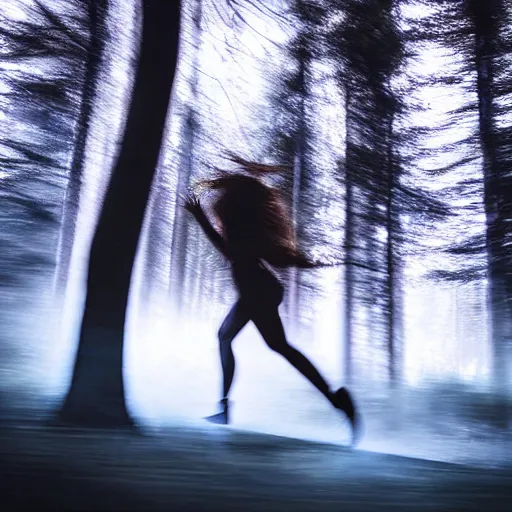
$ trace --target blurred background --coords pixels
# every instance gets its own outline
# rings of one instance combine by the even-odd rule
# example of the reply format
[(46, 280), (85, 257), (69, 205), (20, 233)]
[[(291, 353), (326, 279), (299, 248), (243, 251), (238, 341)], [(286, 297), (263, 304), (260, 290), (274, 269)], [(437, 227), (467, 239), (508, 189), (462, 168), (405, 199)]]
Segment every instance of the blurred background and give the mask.
[[(138, 424), (157, 428), (172, 424), (194, 424), (213, 412), (221, 390), (216, 331), (236, 297), (226, 265), (180, 207), (181, 198), (196, 180), (210, 175), (213, 167), (235, 169), (222, 155), (231, 150), (250, 160), (288, 165), (291, 171), (276, 182), (287, 194), (300, 246), (316, 258), (344, 260), (346, 264), (322, 270), (281, 272), (288, 292), (281, 308), (289, 340), (307, 354), (335, 386), (349, 383), (365, 414), (366, 434), (362, 448), (442, 460), (508, 460), (512, 422), (511, 401), (512, 253), (512, 5), (509, 1), (351, 0), (183, 0), (177, 74), (159, 158), (139, 240), (125, 327), (123, 368), (127, 408)], [(90, 247), (110, 177), (118, 155), (133, 86), (141, 25), (140, 2), (121, 0), (11, 0), (0, 5), (0, 414), (5, 418), (42, 418), (62, 402), (70, 383), (83, 315)], [(251, 325), (236, 339), (237, 374), (233, 392), (233, 426), (238, 428), (336, 443), (346, 442), (344, 422), (303, 378), (267, 348)]]

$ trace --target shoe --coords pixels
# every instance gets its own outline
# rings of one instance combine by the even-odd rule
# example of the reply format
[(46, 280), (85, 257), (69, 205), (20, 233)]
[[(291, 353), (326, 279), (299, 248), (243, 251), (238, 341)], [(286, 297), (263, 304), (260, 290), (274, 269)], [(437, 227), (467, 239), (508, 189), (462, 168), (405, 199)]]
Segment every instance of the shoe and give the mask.
[(227, 399), (222, 399), (220, 402), (221, 408), (221, 412), (211, 416), (204, 418), (211, 423), (225, 425), (229, 424), (229, 404)]
[(354, 446), (359, 442), (362, 434), (362, 422), (359, 413), (351, 396), (347, 389), (341, 386), (332, 396), (331, 400), (334, 406), (345, 413), (351, 425), (352, 433), (352, 438), (351, 445)]

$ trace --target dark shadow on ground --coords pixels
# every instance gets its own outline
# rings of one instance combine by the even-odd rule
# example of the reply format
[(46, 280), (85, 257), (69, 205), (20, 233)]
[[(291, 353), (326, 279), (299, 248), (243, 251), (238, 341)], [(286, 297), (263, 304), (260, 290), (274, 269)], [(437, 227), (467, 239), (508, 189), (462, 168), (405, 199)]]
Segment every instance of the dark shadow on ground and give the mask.
[(512, 470), (490, 470), (347, 449), (343, 447), (243, 432), (212, 426), (201, 428), (168, 428), (137, 435), (121, 431), (66, 429), (45, 427), (33, 424), (4, 425), (0, 430), (0, 510), (157, 510), (198, 511), (228, 510), (303, 511), (373, 511), (377, 510), (432, 511), (506, 511), (512, 501)]

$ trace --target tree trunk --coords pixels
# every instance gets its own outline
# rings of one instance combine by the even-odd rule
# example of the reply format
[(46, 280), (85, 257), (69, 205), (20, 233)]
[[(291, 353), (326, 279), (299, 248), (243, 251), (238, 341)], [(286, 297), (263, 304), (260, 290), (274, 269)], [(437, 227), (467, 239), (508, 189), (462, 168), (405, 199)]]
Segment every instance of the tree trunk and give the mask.
[(174, 308), (176, 313), (182, 313), (183, 299), (185, 291), (185, 267), (190, 223), (189, 216), (185, 211), (181, 204), (183, 197), (187, 195), (193, 171), (195, 146), (198, 123), (195, 107), (198, 98), (199, 60), (201, 46), (202, 0), (196, 0), (192, 22), (194, 29), (194, 43), (195, 47), (192, 65), (192, 75), (190, 79), (191, 91), (191, 99), (187, 111), (183, 129), (183, 135), (181, 145), (182, 156), (180, 161), (181, 165), (178, 171), (178, 179), (175, 211), (173, 225), (171, 246), (170, 283), (172, 291)]
[(175, 311), (178, 314), (182, 312), (183, 300), (185, 292), (185, 271), (190, 222), (189, 215), (183, 208), (182, 203), (188, 192), (193, 168), (194, 124), (194, 114), (189, 107), (187, 114), (182, 139), (182, 156), (180, 160), (181, 165), (178, 170), (178, 179), (172, 235), (170, 251), (171, 251), (170, 262), (170, 280), (169, 287), (172, 294)]
[(509, 336), (509, 313), (507, 305), (506, 278), (506, 255), (504, 249), (506, 229), (504, 224), (502, 202), (508, 198), (501, 198), (500, 173), (495, 145), (494, 79), (494, 68), (492, 60), (496, 52), (495, 43), (497, 32), (495, 16), (502, 12), (501, 0), (494, 0), (485, 5), (473, 0), (468, 0), (468, 8), (475, 23), (475, 53), (476, 61), (480, 138), (483, 155), (484, 201), (486, 216), (486, 238), (491, 325), (493, 345), (494, 375), (497, 385), (501, 386), (506, 380), (506, 346)]
[(140, 300), (143, 310), (147, 312), (151, 311), (153, 294), (157, 290), (166, 293), (168, 285), (170, 265), (168, 263), (169, 257), (165, 234), (162, 226), (168, 216), (168, 207), (169, 201), (167, 195), (167, 191), (164, 184), (164, 180), (160, 178), (153, 188), (155, 196), (151, 208), (151, 214), (148, 220), (146, 250), (144, 265), (144, 275), (140, 293)]
[(348, 383), (353, 379), (353, 368), (352, 364), (353, 354), (353, 344), (352, 331), (355, 308), (355, 270), (353, 265), (355, 241), (354, 181), (352, 176), (354, 163), (352, 153), (351, 155), (352, 143), (350, 140), (351, 134), (351, 94), (347, 90), (346, 95), (346, 147), (345, 180), (345, 235), (344, 239), (345, 259), (346, 262), (344, 270), (345, 301), (344, 314), (344, 362), (345, 378)]
[(123, 349), (125, 318), (133, 266), (145, 210), (156, 165), (158, 160), (174, 77), (178, 48), (180, 17), (180, 1), (142, 0), (142, 33), (137, 73), (126, 126), (118, 160), (113, 171), (90, 251), (86, 301), (71, 386), (58, 416), (62, 422), (90, 426), (130, 426), (132, 422), (125, 403), (123, 375)]
[(79, 200), (81, 190), (85, 158), (86, 144), (92, 115), (94, 99), (97, 88), (104, 43), (104, 35), (108, 5), (108, 0), (87, 0), (87, 9), (90, 31), (89, 49), (85, 69), (81, 103), (76, 126), (73, 157), (69, 173), (69, 179), (65, 195), (61, 217), (62, 221), (59, 236), (57, 255), (57, 263), (54, 281), (54, 293), (63, 293), (66, 287), (74, 241)]
[[(365, 295), (364, 306), (368, 312), (366, 319), (369, 340), (379, 340), (382, 335), (382, 324), (381, 311), (379, 306), (379, 302), (382, 296), (382, 284), (380, 280), (365, 270), (360, 270), (364, 277), (364, 283)], [(372, 268), (380, 268), (381, 264), (379, 257), (381, 254), (381, 248), (377, 236), (377, 225), (366, 222), (365, 228), (364, 238), (366, 242), (365, 247), (365, 264)], [(370, 194), (367, 199), (367, 203), (372, 209), (379, 199), (375, 194)]]
[[(291, 207), (292, 221), (294, 228), (296, 237), (298, 240), (298, 233), (299, 229), (298, 224), (298, 209), (300, 193), (300, 182), (301, 178), (303, 161), (302, 156), (302, 144), (300, 140), (297, 140), (293, 167), (292, 194), (292, 203)], [(290, 326), (294, 325), (297, 319), (299, 298), (299, 269), (292, 267), (288, 269), (288, 285), (286, 309), (289, 320)]]
[[(294, 227), (297, 240), (301, 240), (301, 230), (299, 214), (300, 208), (303, 185), (303, 176), (305, 171), (306, 159), (306, 92), (307, 88), (306, 81), (306, 50), (304, 49), (299, 58), (299, 65), (298, 88), (300, 92), (300, 107), (299, 128), (295, 142), (295, 149), (293, 171), (292, 194), (292, 220)], [(289, 281), (288, 288), (287, 312), (291, 326), (295, 325), (300, 311), (301, 273), (299, 269), (295, 268), (290, 268), (288, 277)]]
[(387, 174), (386, 221), (387, 238), (386, 257), (386, 296), (387, 300), (386, 315), (386, 327), (388, 358), (388, 375), (391, 385), (397, 384), (398, 376), (398, 371), (396, 329), (398, 323), (397, 298), (396, 253), (395, 243), (396, 239), (397, 223), (394, 198), (396, 190), (396, 182), (397, 178), (393, 152), (393, 116), (389, 115), (386, 140), (387, 152), (387, 164), (386, 168)]
[(344, 358), (345, 378), (349, 383), (352, 378), (352, 358), (353, 346), (352, 331), (355, 307), (355, 283), (354, 266), (352, 265), (353, 255), (352, 256), (354, 241), (354, 222), (353, 207), (352, 203), (353, 199), (353, 185), (351, 182), (350, 173), (347, 166), (346, 176), (345, 219), (345, 254), (346, 262), (344, 275), (345, 287), (344, 337)]

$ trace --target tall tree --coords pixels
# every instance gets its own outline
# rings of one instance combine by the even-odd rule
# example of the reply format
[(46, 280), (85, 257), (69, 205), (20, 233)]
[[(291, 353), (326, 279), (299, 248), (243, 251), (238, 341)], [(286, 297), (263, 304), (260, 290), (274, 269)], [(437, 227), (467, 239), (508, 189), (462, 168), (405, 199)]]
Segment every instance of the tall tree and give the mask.
[[(42, 229), (37, 235), (26, 236), (32, 229), (21, 220), (24, 216), (19, 207), (33, 211), (33, 216), (40, 221), (57, 220), (55, 202), (65, 177), (65, 166), (62, 162), (62, 155), (68, 155), (73, 122), (76, 115), (76, 101), (73, 93), (77, 83), (75, 68), (83, 61), (84, 38), (81, 29), (83, 22), (83, 12), (78, 8), (72, 13), (58, 14), (41, 2), (36, 1), (21, 8), (25, 13), (25, 19), (15, 21), (2, 12), (0, 27), (0, 78), (3, 86), (0, 98), (4, 119), (0, 131), (0, 143), (3, 147), (0, 162), (0, 173), (4, 175), (2, 182), (2, 194), (7, 202), (13, 202), (12, 208), (4, 208), (4, 221), (11, 217), (16, 225), (1, 232), (5, 235), (4, 268), (9, 268), (13, 262), (17, 262), (9, 272), (13, 272), (15, 267), (25, 261), (27, 268), (18, 267), (16, 281), (24, 281), (30, 268), (40, 268), (36, 262), (46, 261), (46, 250), (26, 249), (24, 257), (20, 257), (19, 244), (25, 236), (33, 242), (43, 233), (47, 240), (56, 232), (52, 226), (51, 230)], [(53, 247), (52, 256), (47, 260), (53, 262)], [(38, 198), (38, 194), (43, 194), (44, 198)], [(6, 248), (14, 242), (14, 247)]]
[(370, 214), (378, 224), (383, 225), (386, 235), (385, 242), (381, 244), (384, 263), (382, 289), (385, 342), (388, 354), (388, 375), (391, 382), (396, 383), (399, 371), (398, 357), (399, 351), (397, 335), (401, 330), (400, 326), (401, 322), (400, 299), (401, 292), (399, 278), (400, 209), (397, 199), (400, 188), (400, 179), (402, 172), (396, 148), (396, 133), (395, 122), (402, 109), (400, 99), (392, 87), (392, 80), (396, 76), (403, 61), (404, 52), (402, 39), (398, 26), (398, 11), (394, 8), (397, 2), (393, 0), (384, 0), (373, 6), (372, 13), (375, 21), (373, 27), (375, 32), (374, 45), (369, 45), (372, 58), (369, 62), (372, 71), (369, 84), (375, 108), (371, 133), (376, 153), (373, 168), (373, 177), (376, 187), (370, 197), (375, 197), (376, 201), (366, 203), (370, 208)]
[(367, 327), (373, 349), (387, 352), (387, 372), (390, 383), (396, 383), (400, 375), (400, 345), (402, 317), (401, 259), (405, 250), (402, 215), (413, 215), (424, 223), (430, 218), (441, 218), (448, 213), (443, 203), (433, 198), (418, 186), (405, 185), (403, 178), (405, 172), (400, 151), (401, 147), (414, 145), (415, 137), (410, 131), (400, 130), (398, 121), (404, 113), (403, 90), (398, 90), (393, 80), (401, 73), (405, 57), (404, 37), (399, 25), (399, 4), (396, 0), (368, 1), (350, 0), (342, 5), (334, 2), (328, 12), (331, 20), (330, 53), (339, 64), (337, 80), (345, 95), (345, 112), (346, 150), (344, 165), (343, 183), (345, 187), (345, 233), (344, 248), (346, 261), (344, 286), (345, 300), (344, 323), (345, 349), (345, 374), (350, 378), (353, 372), (352, 363), (357, 310), (364, 307), (372, 321)]
[[(185, 5), (183, 13), (183, 26), (187, 31), (183, 38), (184, 46), (182, 50), (183, 57), (180, 64), (180, 74), (184, 79), (187, 89), (180, 87), (181, 92), (189, 90), (185, 98), (177, 97), (176, 117), (180, 119), (180, 132), (176, 173), (177, 180), (175, 188), (167, 183), (164, 172), (160, 173), (159, 179), (154, 186), (154, 195), (148, 229), (144, 277), (141, 300), (144, 305), (149, 308), (156, 288), (163, 294), (169, 294), (176, 312), (181, 311), (186, 293), (186, 274), (189, 231), (190, 229), (188, 218), (181, 206), (184, 198), (188, 193), (197, 157), (196, 147), (200, 126), (198, 110), (200, 103), (198, 95), (199, 85), (203, 8), (203, 0), (193, 0)], [(165, 225), (171, 218), (171, 243), (168, 242)]]
[[(45, 349), (45, 344), (39, 344), (27, 353), (26, 347), (30, 342), (30, 329), (24, 344), (19, 344), (20, 327), (26, 330), (27, 318), (22, 312), (38, 310), (46, 306), (44, 298), (52, 280), (55, 261), (55, 245), (58, 234), (59, 214), (66, 178), (73, 124), (76, 117), (77, 106), (74, 94), (77, 82), (76, 70), (83, 60), (82, 43), (83, 10), (78, 5), (71, 11), (63, 12), (42, 2), (16, 2), (13, 13), (11, 3), (1, 4), (0, 11), (0, 173), (0, 274), (2, 305), (0, 313), (2, 364), (3, 369), (37, 363)], [(14, 379), (9, 394), (24, 393), (24, 385)], [(12, 18), (14, 13), (23, 15), (16, 19)], [(33, 293), (36, 286), (43, 293)]]
[[(291, 172), (284, 180), (283, 186), (289, 197), (291, 208), (291, 214), (297, 240), (302, 242), (306, 236), (305, 230), (311, 216), (314, 199), (310, 197), (310, 182), (313, 178), (311, 170), (311, 149), (313, 132), (310, 108), (313, 102), (311, 89), (312, 75), (312, 66), (322, 55), (320, 28), (323, 12), (322, 5), (306, 0), (292, 0), (289, 9), (295, 33), (285, 48), (286, 66), (281, 67), (275, 77), (271, 100), (273, 117), (273, 124), (269, 135), (271, 155), (290, 168)], [(300, 269), (290, 269), (287, 276), (288, 286), (286, 304), (287, 315), (291, 318), (296, 318), (300, 312), (301, 293), (303, 286)]]
[(353, 263), (355, 256), (355, 250), (356, 238), (355, 234), (356, 216), (355, 205), (356, 207), (355, 180), (353, 174), (355, 171), (353, 161), (354, 149), (353, 132), (351, 124), (352, 96), (348, 87), (345, 94), (346, 108), (346, 148), (345, 171), (345, 226), (344, 249), (346, 262), (344, 273), (344, 299), (345, 299), (343, 320), (344, 352), (344, 369), (345, 377), (349, 382), (352, 378), (353, 327), (355, 316), (355, 275), (356, 269)]
[[(481, 181), (473, 173), (461, 180), (455, 188), (459, 195), (478, 186), (483, 198), (485, 221), (484, 232), (450, 244), (447, 248), (448, 253), (458, 258), (455, 268), (449, 271), (443, 270), (435, 273), (436, 277), (460, 281), (487, 279), (491, 336), (494, 352), (494, 375), (499, 386), (506, 382), (510, 355), (506, 355), (510, 344), (510, 329), (512, 325), (512, 269), (511, 230), (512, 208), (510, 198), (512, 180), (508, 171), (512, 160), (510, 148), (510, 137), (512, 125), (505, 117), (507, 111), (506, 98), (511, 92), (510, 80), (511, 32), (507, 19), (506, 2), (499, 0), (484, 2), (469, 0), (455, 3), (444, 0), (436, 3), (435, 8), (422, 27), (415, 29), (418, 39), (443, 45), (452, 55), (463, 60), (458, 76), (448, 76), (449, 83), (457, 83), (461, 76), (466, 78), (464, 83), (466, 95), (469, 99), (463, 106), (450, 112), (449, 124), (456, 126), (470, 114), (474, 114), (478, 120), (470, 141), (474, 151), (481, 160)], [(460, 213), (466, 217), (473, 212), (473, 204)]]
[(74, 147), (67, 186), (62, 210), (54, 288), (56, 292), (60, 293), (64, 291), (67, 281), (75, 232), (78, 207), (84, 169), (87, 138), (89, 132), (96, 90), (97, 90), (105, 36), (106, 17), (108, 8), (108, 0), (86, 0), (86, 9), (89, 33), (78, 115), (75, 128)]
[(181, 311), (184, 294), (187, 242), (190, 226), (188, 217), (181, 204), (189, 189), (193, 173), (196, 141), (199, 124), (199, 117), (197, 112), (199, 71), (199, 61), (201, 49), (202, 15), (202, 6), (203, 0), (195, 0), (193, 6), (192, 21), (191, 25), (193, 33), (191, 38), (193, 55), (191, 65), (191, 74), (188, 81), (190, 88), (190, 97), (185, 107), (180, 149), (180, 163), (178, 171), (178, 178), (173, 226), (171, 244), (170, 284), (175, 308), (178, 313)]
[(119, 156), (111, 177), (90, 251), (85, 308), (81, 326), (79, 342), (70, 389), (59, 412), (59, 421), (83, 425), (124, 426), (132, 424), (125, 402), (123, 376), (123, 348), (125, 320), (132, 270), (144, 214), (155, 169), (158, 160), (174, 77), (177, 58), (181, 9), (180, 1), (142, 0), (142, 30), (137, 71), (126, 126)]
[[(312, 56), (309, 42), (307, 29), (298, 34), (292, 54), (297, 64), (296, 75), (294, 79), (295, 92), (297, 97), (297, 125), (293, 135), (292, 186), (291, 202), (292, 214), (292, 219), (296, 232), (296, 237), (301, 239), (301, 218), (299, 214), (306, 184), (305, 179), (307, 169), (308, 133), (307, 109), (309, 96), (308, 73)], [(292, 268), (289, 275), (288, 308), (289, 315), (296, 317), (299, 309), (300, 291), (300, 270)], [(303, 5), (299, 1), (298, 10), (299, 17), (304, 24)]]
[[(398, 105), (389, 86), (401, 58), (400, 40), (392, 12), (392, 2), (364, 2), (352, 1), (344, 4), (342, 21), (338, 22), (335, 33), (333, 53), (343, 64), (340, 68), (339, 81), (345, 92), (346, 111), (345, 204), (345, 248), (347, 263), (345, 271), (345, 369), (347, 376), (351, 377), (352, 341), (355, 308), (358, 298), (365, 300), (372, 313), (379, 302), (385, 319), (383, 325), (388, 353), (389, 375), (393, 380), (396, 366), (395, 325), (398, 319), (395, 309), (396, 297), (395, 261), (396, 255), (394, 246), (396, 226), (394, 207), (394, 196), (398, 179), (398, 167), (394, 165), (393, 150), (393, 121)], [(354, 261), (362, 257), (368, 265), (381, 270), (378, 274), (354, 268)], [(379, 227), (384, 227), (387, 241), (383, 245), (378, 238)]]
[(497, 124), (499, 112), (497, 101), (498, 95), (497, 68), (503, 58), (502, 50), (500, 46), (502, 25), (506, 17), (504, 0), (489, 0), (483, 3), (476, 0), (465, 0), (465, 8), (474, 32), (474, 62), (477, 78), (476, 83), (478, 98), (479, 132), (483, 161), (484, 200), (486, 219), (486, 240), (492, 336), (494, 348), (495, 374), (498, 383), (506, 382), (507, 362), (506, 346), (510, 341), (512, 301), (512, 290), (509, 286), (512, 275), (512, 252), (507, 242), (512, 230), (509, 226), (512, 220), (510, 202), (511, 179), (509, 170), (501, 159), (500, 144), (511, 144), (499, 136)]

